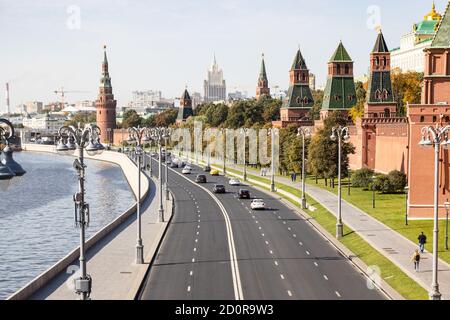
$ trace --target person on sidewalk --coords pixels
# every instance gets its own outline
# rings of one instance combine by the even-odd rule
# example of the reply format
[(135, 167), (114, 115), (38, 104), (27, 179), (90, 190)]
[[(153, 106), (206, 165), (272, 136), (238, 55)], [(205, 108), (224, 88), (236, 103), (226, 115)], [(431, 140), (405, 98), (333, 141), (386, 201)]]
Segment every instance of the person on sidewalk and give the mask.
[(421, 236), (420, 234), (418, 238), (419, 244), (419, 248), (421, 253), (424, 253), (425, 246), (427, 239), (427, 238), (422, 231)]
[(414, 254), (413, 255), (412, 260), (414, 263), (414, 268), (416, 272), (419, 272), (419, 268), (421, 256), (420, 255), (419, 250), (416, 249)]
[(297, 180), (297, 174), (295, 171), (293, 174), (293, 182), (295, 183)]

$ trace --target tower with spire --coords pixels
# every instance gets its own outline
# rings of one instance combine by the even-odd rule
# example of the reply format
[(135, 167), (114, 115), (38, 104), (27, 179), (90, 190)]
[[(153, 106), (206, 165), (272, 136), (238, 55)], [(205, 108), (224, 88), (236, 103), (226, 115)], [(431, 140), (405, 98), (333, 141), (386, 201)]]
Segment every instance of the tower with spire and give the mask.
[(299, 48), (298, 50), (289, 73), (290, 77), (290, 84), (286, 99), (280, 111), (280, 116), (283, 128), (290, 123), (295, 123), (299, 124), (303, 121), (311, 121), (307, 116), (314, 104), (314, 102), (309, 84), (309, 70)]
[(396, 116), (396, 108), (397, 104), (394, 100), (391, 78), (391, 60), (390, 53), (383, 34), (380, 28), (376, 42), (370, 56), (370, 75), (368, 85), (367, 100), (365, 105), (364, 114), (364, 118), (390, 118)]
[(356, 105), (357, 100), (356, 97), (356, 91), (354, 82), (353, 67), (353, 61), (341, 41), (328, 63), (328, 78), (324, 93), (324, 98), (322, 106), (321, 115), (322, 120), (327, 117), (330, 111), (339, 111), (346, 115), (348, 114), (349, 109)]
[(186, 88), (181, 97), (179, 110), (176, 122), (178, 124), (180, 124), (187, 121), (186, 120), (193, 115), (192, 100), (188, 92), (187, 88)]
[(216, 56), (214, 53), (213, 63), (210, 69), (207, 73), (207, 78), (204, 82), (204, 98), (205, 102), (226, 101), (226, 82), (223, 78), (223, 71), (219, 67), (216, 60)]
[(117, 102), (114, 98), (112, 87), (111, 78), (109, 74), (109, 69), (107, 56), (106, 51), (106, 46), (104, 46), (104, 59), (102, 65), (102, 76), (100, 80), (99, 94), (95, 106), (96, 104), (97, 116), (96, 114), (97, 124), (101, 131), (101, 136), (100, 138), (102, 143), (113, 143), (114, 136), (113, 132), (116, 127), (116, 108)]
[(265, 64), (264, 55), (263, 53), (262, 55), (261, 67), (258, 82), (258, 83), (256, 91), (256, 97), (258, 100), (261, 96), (265, 95), (270, 96), (270, 89), (268, 85), (268, 81)]

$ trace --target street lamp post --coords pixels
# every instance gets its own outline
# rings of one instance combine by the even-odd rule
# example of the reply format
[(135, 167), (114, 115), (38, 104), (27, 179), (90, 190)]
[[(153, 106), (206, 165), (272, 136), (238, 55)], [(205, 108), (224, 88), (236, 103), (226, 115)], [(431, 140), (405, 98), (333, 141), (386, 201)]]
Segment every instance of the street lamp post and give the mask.
[(430, 294), (430, 300), (441, 300), (441, 293), (439, 292), (438, 273), (438, 245), (439, 223), (439, 166), (440, 148), (448, 149), (450, 146), (450, 142), (448, 139), (448, 133), (450, 130), (450, 126), (443, 127), (438, 124), (435, 127), (431, 126), (424, 127), (422, 130), (422, 139), (418, 146), (426, 148), (434, 148), (435, 153), (434, 174), (434, 218), (433, 241), (433, 265), (432, 288)]
[(375, 184), (376, 176), (374, 176), (376, 175), (372, 176), (372, 204), (374, 210), (376, 207), (375, 189)]
[(137, 209), (137, 229), (136, 252), (136, 258), (135, 260), (136, 264), (144, 264), (144, 260), (143, 253), (144, 248), (142, 240), (141, 225), (141, 210), (140, 206), (141, 202), (141, 181), (142, 157), (145, 153), (142, 148), (142, 143), (149, 140), (149, 132), (148, 128), (143, 128), (139, 127), (133, 127), (128, 129), (129, 137), (128, 142), (132, 143), (136, 143), (135, 154), (137, 159), (138, 186)]
[(332, 128), (332, 133), (331, 137), (330, 137), (332, 141), (338, 141), (338, 214), (336, 228), (336, 237), (339, 239), (343, 237), (342, 209), (341, 202), (342, 202), (341, 185), (341, 169), (342, 149), (341, 144), (342, 140), (347, 141), (349, 140), (348, 128), (340, 126)]
[(0, 154), (3, 152), (4, 160), (0, 162), (0, 180), (9, 180), (16, 176), (23, 176), (26, 172), (13, 158), (13, 151), (10, 145), (11, 140), (15, 137), (15, 133), (14, 128), (11, 122), (5, 119), (0, 118), (0, 144), (5, 144), (6, 146)]
[[(168, 161), (167, 157), (168, 151), (167, 153), (168, 147), (168, 141), (170, 137), (171, 133), (171, 129), (167, 127), (163, 135), (163, 136), (165, 143), (166, 156), (165, 167), (165, 190), (166, 200), (169, 200), (168, 175)], [(197, 157), (196, 162), (198, 165), (198, 159)], [(196, 155), (197, 156), (198, 156), (197, 152)]]
[(221, 131), (222, 136), (223, 140), (223, 175), (226, 176), (226, 130), (222, 128)]
[(244, 165), (243, 180), (246, 181), (247, 181), (247, 167), (246, 150), (246, 141), (248, 130), (248, 128), (243, 128), (242, 130), (244, 134)]
[(445, 250), (449, 250), (448, 240), (449, 236), (449, 217), (450, 203), (448, 199), (447, 200), (444, 204), (444, 205), (446, 212), (446, 224), (445, 241)]
[(405, 224), (407, 227), (409, 223), (408, 220), (408, 210), (409, 194), (409, 188), (407, 185), (405, 188), (406, 197), (406, 201), (405, 218)]
[(89, 225), (90, 217), (89, 206), (85, 201), (85, 172), (86, 166), (84, 163), (84, 149), (90, 155), (95, 155), (101, 153), (104, 148), (100, 141), (100, 129), (97, 125), (88, 124), (82, 129), (81, 127), (65, 126), (61, 127), (58, 133), (59, 141), (56, 150), (60, 153), (72, 153), (78, 150), (78, 158), (74, 161), (73, 165), (77, 172), (79, 183), (79, 192), (73, 196), (75, 207), (75, 225), (80, 228), (80, 255), (79, 259), (81, 276), (75, 280), (75, 292), (79, 295), (81, 300), (88, 300), (90, 295), (92, 286), (92, 279), (87, 273), (86, 267), (85, 248), (85, 230)]
[(268, 135), (271, 136), (271, 183), (270, 188), (271, 192), (276, 192), (275, 183), (275, 167), (274, 144), (274, 131), (273, 129), (269, 129), (268, 131)]
[(298, 132), (297, 136), (302, 137), (302, 190), (301, 207), (303, 210), (307, 209), (307, 205), (305, 187), (306, 172), (305, 171), (305, 138), (309, 138), (311, 134), (311, 132), (309, 128), (300, 127), (299, 129), (298, 127)]
[[(159, 222), (164, 222), (164, 218), (163, 195), (163, 182), (162, 177), (163, 173), (162, 166), (162, 143), (165, 138), (166, 135), (170, 136), (168, 133), (168, 128), (164, 128), (160, 127), (162, 128), (155, 128), (151, 129), (151, 138), (158, 143), (159, 149)], [(166, 182), (166, 188), (167, 186), (167, 180)], [(166, 151), (166, 155), (167, 157), (167, 153)]]

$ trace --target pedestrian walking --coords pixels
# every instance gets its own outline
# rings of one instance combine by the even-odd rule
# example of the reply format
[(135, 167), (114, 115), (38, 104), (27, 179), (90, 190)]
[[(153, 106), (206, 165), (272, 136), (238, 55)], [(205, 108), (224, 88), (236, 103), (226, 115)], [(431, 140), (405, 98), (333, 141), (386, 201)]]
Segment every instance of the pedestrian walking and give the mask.
[(425, 246), (427, 239), (427, 238), (424, 234), (424, 232), (423, 232), (419, 235), (418, 239), (419, 243), (419, 248), (421, 253), (424, 253)]
[(294, 173), (292, 173), (290, 174), (291, 178), (291, 182), (294, 182)]
[(412, 260), (414, 264), (414, 268), (416, 272), (419, 272), (419, 268), (421, 257), (419, 252), (420, 251), (416, 249), (412, 257)]
[(293, 182), (296, 182), (297, 180), (297, 174), (295, 171), (293, 174)]

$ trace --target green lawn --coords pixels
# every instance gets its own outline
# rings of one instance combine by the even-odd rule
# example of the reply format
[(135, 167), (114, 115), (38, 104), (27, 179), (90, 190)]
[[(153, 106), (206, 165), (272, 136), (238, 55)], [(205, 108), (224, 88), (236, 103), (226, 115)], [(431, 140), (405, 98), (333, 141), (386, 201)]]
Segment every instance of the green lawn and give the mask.
[[(387, 283), (404, 297), (409, 300), (428, 300), (428, 294), (426, 290), (405, 274), (402, 270), (372, 247), (353, 231), (344, 225), (344, 231), (345, 237), (339, 241), (344, 245), (369, 266), (375, 265), (379, 267), (381, 271), (381, 276)], [(307, 212), (314, 219), (331, 234), (335, 233), (336, 218), (322, 206), (313, 199), (307, 196), (308, 203), (318, 209), (314, 212)], [(276, 183), (278, 189), (300, 196), (300, 191), (292, 187)], [(270, 183), (270, 180), (265, 178), (248, 174), (248, 178), (265, 183)], [(299, 207), (298, 203), (283, 195), (279, 195)], [(226, 170), (241, 175), (240, 171), (229, 169)]]

